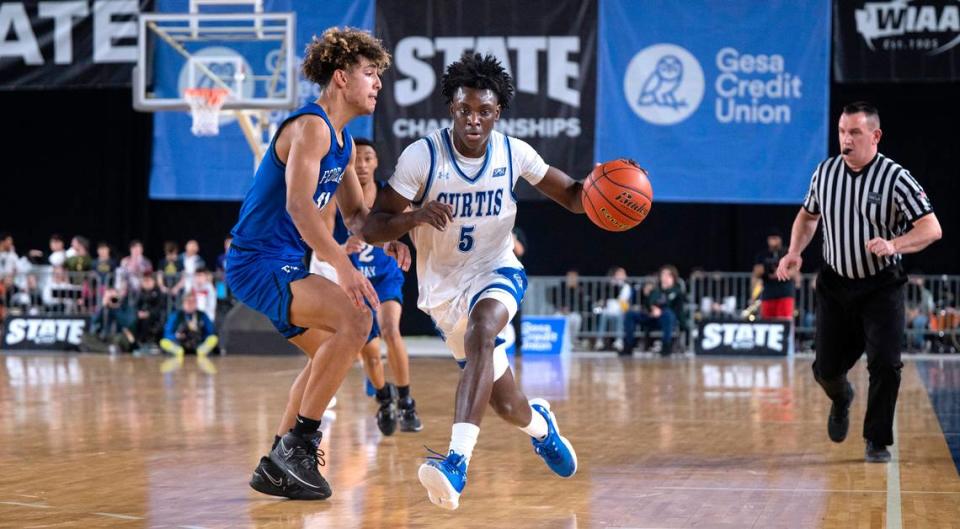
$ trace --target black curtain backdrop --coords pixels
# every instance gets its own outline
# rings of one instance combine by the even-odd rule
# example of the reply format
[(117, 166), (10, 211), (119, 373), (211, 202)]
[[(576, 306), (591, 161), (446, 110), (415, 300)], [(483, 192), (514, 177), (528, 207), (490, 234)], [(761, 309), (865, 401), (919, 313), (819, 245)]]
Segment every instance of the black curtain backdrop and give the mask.
[[(157, 262), (165, 240), (197, 239), (209, 264), (222, 252), (222, 240), (237, 218), (239, 202), (151, 201), (147, 197), (153, 117), (132, 111), (128, 89), (10, 92), (0, 93), (0, 105), (4, 118), (3, 151), (5, 160), (0, 198), (0, 231), (12, 232), (20, 254), (33, 247), (47, 250), (48, 236), (56, 232), (68, 237), (78, 234), (112, 243), (124, 256), (129, 239), (143, 239), (148, 257)], [(603, 274), (611, 265), (623, 265), (631, 275), (648, 273), (665, 263), (676, 264), (684, 275), (696, 267), (710, 270), (749, 271), (755, 254), (763, 247), (767, 229), (774, 225), (786, 234), (799, 207), (654, 203), (651, 215), (639, 228), (623, 234), (609, 234), (591, 226), (585, 217), (572, 215), (550, 202), (522, 202), (517, 222), (527, 236), (529, 249), (524, 261), (531, 275), (554, 275), (575, 267), (585, 274)], [(906, 259), (907, 269), (929, 273), (960, 274), (960, 209), (954, 205), (960, 194), (960, 140), (955, 124), (960, 122), (959, 83), (931, 84), (836, 85), (832, 86), (829, 153), (837, 153), (835, 122), (844, 103), (867, 98), (879, 107), (884, 133), (880, 150), (911, 170), (925, 188), (944, 228), (944, 239), (922, 253)], [(404, 333), (431, 332), (429, 320), (419, 313), (404, 320)], [(814, 271), (819, 264), (819, 237), (805, 254), (805, 270)], [(415, 313), (415, 279), (406, 285), (407, 314)]]

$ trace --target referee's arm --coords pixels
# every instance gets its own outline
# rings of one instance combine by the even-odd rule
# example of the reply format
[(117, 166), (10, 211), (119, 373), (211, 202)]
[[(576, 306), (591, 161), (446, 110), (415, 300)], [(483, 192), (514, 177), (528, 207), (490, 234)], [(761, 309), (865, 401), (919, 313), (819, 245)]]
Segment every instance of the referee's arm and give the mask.
[(919, 252), (942, 237), (942, 230), (935, 213), (931, 212), (913, 222), (912, 229), (904, 234), (889, 241), (879, 237), (869, 240), (866, 245), (867, 250), (878, 256), (887, 256), (897, 254), (906, 254)]
[(809, 244), (815, 235), (821, 214), (808, 212), (806, 205), (800, 209), (791, 229), (791, 237), (788, 251), (780, 260), (776, 273), (777, 278), (782, 281), (790, 279), (799, 271), (802, 263), (801, 253)]

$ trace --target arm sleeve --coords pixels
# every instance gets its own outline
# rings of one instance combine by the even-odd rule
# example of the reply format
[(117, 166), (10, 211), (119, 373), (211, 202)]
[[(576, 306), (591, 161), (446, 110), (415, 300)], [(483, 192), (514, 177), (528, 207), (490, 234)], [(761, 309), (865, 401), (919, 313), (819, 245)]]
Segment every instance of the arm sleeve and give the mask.
[(902, 170), (894, 188), (895, 192), (894, 194), (897, 208), (908, 221), (912, 223), (924, 216), (933, 212), (932, 204), (923, 189), (911, 174), (906, 170)]
[(389, 181), (389, 185), (399, 194), (408, 200), (414, 200), (421, 192), (430, 172), (431, 158), (427, 138), (423, 138), (406, 147), (400, 156), (393, 174)]
[(517, 170), (517, 174), (526, 180), (530, 184), (535, 186), (543, 179), (549, 167), (542, 158), (527, 142), (512, 137), (508, 140), (511, 146), (512, 162)]
[(820, 209), (819, 200), (817, 194), (818, 180), (820, 171), (823, 164), (821, 163), (814, 172), (811, 178), (811, 183), (802, 206), (808, 213), (816, 215), (820, 213)]

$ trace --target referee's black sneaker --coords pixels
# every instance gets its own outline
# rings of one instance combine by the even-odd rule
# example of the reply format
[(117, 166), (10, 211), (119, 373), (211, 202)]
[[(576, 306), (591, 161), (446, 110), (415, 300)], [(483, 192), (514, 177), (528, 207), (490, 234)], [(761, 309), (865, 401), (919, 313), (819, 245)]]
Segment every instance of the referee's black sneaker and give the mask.
[(390, 436), (397, 430), (398, 414), (397, 408), (398, 392), (396, 386), (391, 383), (386, 383), (384, 387), (377, 391), (375, 397), (379, 405), (376, 416), (378, 428), (384, 436)]
[(295, 434), (291, 431), (284, 435), (269, 454), (269, 460), (283, 472), (287, 485), (296, 485), (302, 489), (299, 499), (314, 499), (318, 500), (328, 498), (332, 493), (330, 486), (320, 473), (317, 465), (323, 465), (322, 458), (323, 454), (319, 447), (322, 436), (321, 432), (304, 437)]
[(875, 444), (869, 440), (866, 440), (865, 457), (866, 462), (875, 463), (885, 463), (891, 461), (891, 454), (884, 445)]
[(848, 433), (849, 427), (849, 409), (854, 397), (854, 391), (852, 385), (846, 381), (846, 392), (848, 396), (844, 401), (835, 401), (832, 403), (827, 426), (829, 439), (836, 443), (840, 443), (844, 441)]

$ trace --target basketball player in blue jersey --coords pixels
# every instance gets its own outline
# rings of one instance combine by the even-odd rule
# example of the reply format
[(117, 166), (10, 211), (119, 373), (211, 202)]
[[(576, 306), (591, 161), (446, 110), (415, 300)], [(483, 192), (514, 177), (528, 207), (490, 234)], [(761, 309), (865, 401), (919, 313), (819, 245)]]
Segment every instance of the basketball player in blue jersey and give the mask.
[[(292, 113), (279, 127), (244, 200), (227, 257), (227, 284), (239, 300), (266, 315), (281, 334), (304, 351), (309, 360), (289, 391), (289, 399), (270, 455), (261, 459), (250, 485), (263, 493), (299, 499), (325, 499), (332, 491), (319, 471), (320, 418), (366, 340), (372, 317), (365, 303), (378, 307), (378, 297), (367, 279), (356, 270), (323, 221), (321, 211), (336, 194), (347, 225), (359, 232), (368, 214), (353, 166), (353, 142), (345, 127), (352, 118), (373, 113), (381, 86), (380, 75), (391, 59), (378, 40), (361, 30), (330, 28), (307, 46), (302, 69), (306, 78), (322, 87), (319, 98)], [(338, 271), (340, 285), (307, 272), (304, 254), (311, 249)], [(387, 247), (402, 263), (410, 261), (405, 247), (392, 242)]]
[[(338, 209), (333, 226), (333, 235), (335, 240), (342, 245), (356, 268), (371, 281), (381, 304), (375, 315), (376, 321), (369, 340), (361, 352), (365, 371), (374, 391), (379, 407), (376, 415), (378, 427), (384, 435), (392, 435), (399, 421), (400, 431), (413, 432), (420, 431), (422, 427), (410, 390), (408, 353), (399, 328), (400, 319), (402, 312), (404, 275), (396, 260), (386, 254), (382, 248), (365, 243), (358, 237), (349, 232)], [(357, 137), (354, 141), (356, 151), (355, 170), (363, 192), (365, 204), (369, 207), (373, 206), (380, 184), (374, 179), (379, 160), (371, 140)], [(321, 261), (314, 254), (310, 267), (311, 272), (336, 280), (335, 272), (328, 264)], [(387, 383), (381, 358), (379, 338), (383, 338), (387, 345), (387, 357), (397, 385)]]
[(441, 129), (406, 147), (386, 188), (382, 190), (362, 232), (367, 241), (392, 240), (409, 231), (418, 253), (419, 307), (431, 316), (462, 368), (456, 395), (454, 422), (449, 450), (421, 465), (418, 475), (432, 503), (447, 509), (456, 509), (466, 482), (466, 474), (486, 406), (530, 436), (535, 451), (558, 476), (571, 477), (577, 470), (576, 454), (570, 442), (559, 434), (556, 417), (544, 399), (529, 400), (520, 390), (509, 367), (504, 349), (495, 339), (515, 315), (527, 285), (526, 275), (513, 252), (512, 230), (516, 214), (515, 182), (522, 177), (545, 195), (574, 213), (582, 213), (581, 184), (547, 163), (526, 143), (493, 130), (502, 110), (508, 106), (514, 91), (511, 77), (494, 57), (467, 54), (447, 68), (440, 85), (454, 123), (451, 129)]

